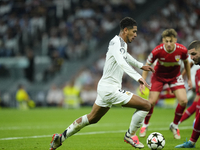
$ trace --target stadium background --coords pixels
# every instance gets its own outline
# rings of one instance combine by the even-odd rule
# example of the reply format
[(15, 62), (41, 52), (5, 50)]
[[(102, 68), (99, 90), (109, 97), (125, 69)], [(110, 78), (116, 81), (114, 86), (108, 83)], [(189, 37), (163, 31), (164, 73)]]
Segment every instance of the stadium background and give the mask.
[[(138, 23), (138, 37), (129, 46), (129, 52), (138, 60), (145, 63), (147, 56), (150, 52), (161, 40), (160, 36), (163, 30), (167, 28), (174, 28), (178, 34), (178, 42), (186, 46), (192, 41), (196, 39), (200, 39), (200, 2), (196, 0), (112, 0), (108, 1), (104, 0), (99, 1), (95, 0), (12, 0), (8, 1), (4, 0), (0, 2), (0, 95), (2, 107), (16, 107), (17, 103), (15, 97), (18, 85), (23, 84), (30, 96), (37, 106), (47, 107), (47, 97), (49, 90), (53, 87), (63, 92), (63, 88), (70, 84), (74, 84), (81, 93), (80, 99), (86, 105), (90, 105), (95, 99), (96, 86), (98, 81), (102, 74), (102, 69), (109, 40), (119, 32), (118, 22), (125, 16), (132, 16)], [(136, 92), (138, 84), (126, 75), (124, 77), (124, 88)]]

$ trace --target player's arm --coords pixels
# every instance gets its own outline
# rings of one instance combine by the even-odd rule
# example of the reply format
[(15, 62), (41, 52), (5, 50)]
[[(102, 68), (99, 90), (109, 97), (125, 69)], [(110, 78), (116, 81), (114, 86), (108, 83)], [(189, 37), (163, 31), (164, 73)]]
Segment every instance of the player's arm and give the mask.
[[(150, 68), (151, 64), (155, 61), (155, 58), (152, 52), (151, 52), (148, 57), (147, 60), (146, 64), (145, 65), (145, 66), (149, 66)], [(142, 76), (145, 81), (147, 77), (148, 75), (148, 71), (150, 70), (143, 70)], [(144, 89), (145, 90), (144, 86), (139, 85), (141, 86), (139, 88), (141, 93), (143, 94)], [(156, 72), (154, 70), (151, 72)]]
[[(185, 76), (186, 72), (186, 70), (184, 69), (181, 74), (182, 74), (183, 78)], [(193, 62), (190, 62), (190, 68), (194, 65)]]
[[(150, 71), (147, 71), (143, 70), (142, 76), (146, 81), (147, 75), (148, 77), (148, 72)], [(145, 66), (150, 66), (150, 64), (146, 63)], [(154, 71), (153, 70), (153, 72), (154, 72)]]
[(140, 62), (135, 59), (128, 53), (127, 54), (127, 60), (130, 65), (131, 63), (131, 65), (136, 67), (145, 71), (150, 71), (154, 72), (154, 70), (151, 66), (147, 65), (142, 65), (144, 64)]
[(134, 71), (134, 67), (133, 69), (131, 65), (130, 66), (123, 54), (125, 51), (121, 50), (123, 49), (122, 47), (120, 52), (120, 50), (116, 52), (113, 52), (113, 56), (114, 56), (117, 63), (124, 71), (125, 72), (131, 77), (137, 81), (139, 81), (140, 77), (141, 79), (142, 77), (135, 69)]
[(127, 52), (127, 60), (130, 65), (131, 63), (131, 65), (136, 67), (140, 69), (143, 67), (143, 63), (140, 62), (135, 59)]
[(188, 81), (189, 90), (192, 89), (192, 84), (191, 77), (190, 68), (190, 64), (187, 58), (185, 61), (184, 59), (184, 66), (188, 80), (187, 83)]
[(150, 84), (149, 86), (146, 82), (138, 72), (133, 68), (132, 67), (128, 62), (127, 57), (125, 55), (126, 52), (123, 47), (120, 47), (120, 46), (116, 44), (117, 45), (111, 45), (113, 46), (109, 48), (112, 48), (112, 54), (114, 57), (117, 63), (124, 71), (125, 72), (132, 78), (138, 82), (141, 84), (139, 85), (147, 86), (145, 87), (150, 88)]

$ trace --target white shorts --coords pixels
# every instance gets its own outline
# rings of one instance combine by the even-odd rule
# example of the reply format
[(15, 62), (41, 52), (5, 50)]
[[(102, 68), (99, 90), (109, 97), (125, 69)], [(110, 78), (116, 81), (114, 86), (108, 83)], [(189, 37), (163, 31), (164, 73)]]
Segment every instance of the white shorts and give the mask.
[(133, 96), (133, 92), (132, 94), (131, 92), (119, 89), (116, 90), (112, 92), (108, 91), (102, 91), (98, 90), (97, 95), (96, 101), (95, 102), (98, 106), (105, 107), (111, 107), (112, 105), (116, 105), (120, 106), (128, 103), (132, 97)]

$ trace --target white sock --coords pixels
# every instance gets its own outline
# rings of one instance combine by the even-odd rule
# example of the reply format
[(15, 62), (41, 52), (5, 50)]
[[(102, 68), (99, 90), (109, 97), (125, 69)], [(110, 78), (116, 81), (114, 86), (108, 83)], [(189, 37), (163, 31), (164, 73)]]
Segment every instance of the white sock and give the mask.
[(146, 127), (145, 128), (149, 126), (149, 124), (146, 124), (144, 122), (142, 127)]
[(177, 125), (172, 122), (173, 127), (176, 129), (178, 129), (178, 125)]
[(129, 129), (129, 132), (127, 132), (127, 136), (131, 136), (135, 135), (136, 131), (140, 128), (144, 119), (148, 113), (148, 111), (146, 111), (136, 110), (132, 117)]
[(195, 142), (194, 142), (190, 140), (189, 141), (193, 144), (191, 145), (195, 145)]
[(84, 127), (88, 125), (89, 123), (87, 116), (88, 115), (84, 115), (83, 117), (82, 115), (82, 122), (78, 124), (76, 121), (76, 119), (62, 134), (62, 142), (67, 138), (71, 136), (79, 131)]

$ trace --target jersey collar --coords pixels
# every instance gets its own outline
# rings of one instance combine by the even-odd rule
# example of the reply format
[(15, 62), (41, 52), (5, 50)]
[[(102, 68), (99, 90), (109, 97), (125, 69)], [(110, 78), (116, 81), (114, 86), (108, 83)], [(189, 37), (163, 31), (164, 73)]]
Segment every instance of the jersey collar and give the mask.
[(168, 53), (173, 53), (174, 52), (176, 48), (176, 44), (174, 44), (175, 46), (174, 45), (174, 50), (172, 52), (168, 52), (166, 49), (164, 44), (163, 43), (164, 50)]

